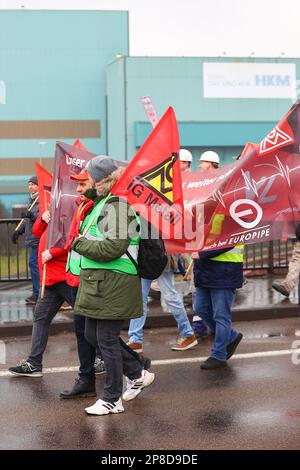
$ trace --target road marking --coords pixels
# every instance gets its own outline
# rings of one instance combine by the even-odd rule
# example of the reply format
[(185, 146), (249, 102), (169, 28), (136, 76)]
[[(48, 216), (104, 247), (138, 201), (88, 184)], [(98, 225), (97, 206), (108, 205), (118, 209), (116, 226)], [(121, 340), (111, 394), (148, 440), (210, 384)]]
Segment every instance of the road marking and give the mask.
[[(229, 360), (240, 359), (246, 359), (266, 357), (272, 357), (288, 355), (295, 353), (295, 349), (289, 349), (287, 350), (267, 351), (248, 353), (240, 354), (236, 354)], [(202, 357), (184, 358), (156, 360), (151, 361), (152, 366), (167, 365), (189, 363), (198, 363), (206, 360), (207, 356)], [(43, 374), (55, 373), (68, 372), (77, 372), (79, 366), (60, 367), (56, 367), (48, 368), (43, 369)], [(14, 376), (6, 370), (4, 371), (0, 371), (0, 377)]]

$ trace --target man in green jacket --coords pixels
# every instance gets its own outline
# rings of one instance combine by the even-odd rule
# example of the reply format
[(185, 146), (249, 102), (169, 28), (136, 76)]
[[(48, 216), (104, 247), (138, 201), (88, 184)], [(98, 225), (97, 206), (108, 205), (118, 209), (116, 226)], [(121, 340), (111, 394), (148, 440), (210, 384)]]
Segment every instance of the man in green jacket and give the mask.
[(72, 249), (81, 255), (80, 284), (73, 313), (85, 316), (85, 336), (90, 343), (100, 348), (107, 372), (105, 385), (100, 398), (95, 404), (85, 409), (88, 414), (102, 415), (112, 413), (119, 413), (124, 411), (122, 403), (123, 374), (127, 380), (127, 388), (123, 395), (123, 400), (127, 401), (136, 397), (143, 389), (154, 381), (154, 374), (142, 369), (140, 361), (129, 352), (120, 341), (120, 333), (125, 320), (142, 316), (142, 300), (140, 279), (135, 265), (128, 256), (128, 252), (136, 261), (140, 239), (139, 230), (139, 218), (130, 206), (110, 194), (111, 189), (120, 177), (122, 170), (118, 168), (113, 160), (105, 156), (97, 156), (90, 161), (87, 168), (91, 182), (95, 187), (99, 198), (95, 200), (95, 204), (92, 211), (85, 219), (81, 227), (81, 235), (73, 242)]

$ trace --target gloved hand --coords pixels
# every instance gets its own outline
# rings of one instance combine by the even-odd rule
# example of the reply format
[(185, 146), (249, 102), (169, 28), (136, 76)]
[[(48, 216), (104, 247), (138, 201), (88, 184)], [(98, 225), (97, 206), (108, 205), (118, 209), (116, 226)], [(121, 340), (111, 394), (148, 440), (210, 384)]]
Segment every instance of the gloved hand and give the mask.
[(33, 218), (33, 213), (31, 211), (27, 210), (26, 210), (22, 212), (21, 215), (22, 218), (31, 218), (29, 219)]
[(15, 231), (12, 236), (12, 238), (11, 238), (13, 243), (16, 244), (19, 237), (19, 233), (16, 231)]

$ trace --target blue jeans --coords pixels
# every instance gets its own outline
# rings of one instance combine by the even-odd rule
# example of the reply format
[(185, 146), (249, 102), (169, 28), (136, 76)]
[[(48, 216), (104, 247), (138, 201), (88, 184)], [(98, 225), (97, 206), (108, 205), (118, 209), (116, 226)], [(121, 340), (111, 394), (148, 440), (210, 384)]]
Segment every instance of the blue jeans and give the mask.
[(215, 339), (210, 356), (222, 361), (226, 361), (227, 357), (227, 351), (226, 351), (228, 344), (235, 340), (238, 334), (237, 331), (232, 328), (231, 311), (232, 304), (235, 296), (235, 289), (228, 289), (208, 288), (196, 287), (196, 295), (195, 304), (197, 313), (199, 313), (214, 335)]
[[(177, 323), (181, 338), (182, 337), (189, 337), (194, 334), (182, 301), (174, 285), (174, 275), (173, 271), (166, 271), (168, 272), (163, 272), (157, 280), (158, 285), (166, 303), (170, 309)], [(147, 317), (148, 309), (147, 305), (148, 301), (148, 296), (152, 281), (147, 279), (142, 279), (143, 310), (143, 316), (137, 319), (131, 320), (128, 334), (131, 343), (142, 343), (143, 337), (143, 328)]]
[(30, 255), (29, 260), (29, 268), (30, 268), (33, 287), (33, 295), (37, 298), (39, 294), (40, 282), (39, 276), (38, 259), (38, 253), (37, 255), (38, 246), (32, 246)]

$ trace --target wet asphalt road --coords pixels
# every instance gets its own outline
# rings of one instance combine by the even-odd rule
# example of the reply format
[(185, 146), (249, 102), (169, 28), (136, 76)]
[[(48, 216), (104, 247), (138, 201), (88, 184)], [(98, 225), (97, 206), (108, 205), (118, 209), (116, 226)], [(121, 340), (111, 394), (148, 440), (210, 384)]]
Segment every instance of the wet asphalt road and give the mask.
[[(29, 351), (30, 337), (6, 340), (7, 365), (0, 365), (0, 449), (82, 449), (115, 450), (144, 449), (148, 450), (201, 449), (300, 449), (300, 365), (293, 364), (289, 353), (265, 357), (265, 351), (284, 351), (292, 348), (292, 342), (300, 339), (300, 319), (284, 319), (257, 322), (239, 323), (234, 326), (246, 335), (237, 352), (241, 357), (231, 359), (227, 368), (219, 371), (201, 371), (199, 358), (207, 357), (211, 343), (207, 339), (192, 350), (184, 352), (172, 352), (169, 346), (175, 342), (177, 333), (175, 328), (145, 331), (144, 352), (155, 361), (152, 369), (156, 374), (156, 381), (133, 401), (124, 403), (125, 413), (98, 417), (84, 414), (84, 408), (93, 403), (94, 399), (61, 400), (57, 397), (61, 391), (72, 384), (76, 374), (74, 370), (58, 372), (50, 368), (77, 366), (75, 339), (71, 333), (57, 335), (50, 338), (43, 366), (49, 371), (41, 378), (7, 376), (5, 372), (8, 366), (16, 364)], [(97, 390), (101, 389), (105, 377), (97, 376)]]

